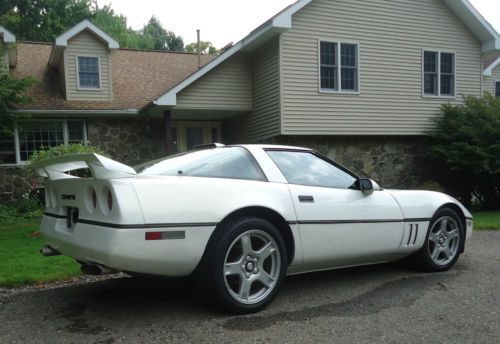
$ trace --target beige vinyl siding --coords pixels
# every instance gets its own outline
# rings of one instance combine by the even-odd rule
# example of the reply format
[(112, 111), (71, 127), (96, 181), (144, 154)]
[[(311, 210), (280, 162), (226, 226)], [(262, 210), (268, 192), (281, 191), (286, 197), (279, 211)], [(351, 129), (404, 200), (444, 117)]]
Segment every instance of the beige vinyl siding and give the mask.
[(242, 110), (247, 111), (251, 109), (251, 94), (249, 58), (246, 56), (236, 56), (222, 64), (182, 91), (177, 96), (177, 102), (176, 109), (211, 110)]
[(234, 142), (254, 142), (278, 135), (280, 134), (280, 90), (279, 67), (279, 39), (274, 39), (252, 53), (251, 61), (252, 104), (252, 112), (240, 116), (235, 120), (230, 133), (231, 140)]
[[(65, 60), (67, 91), (67, 100), (74, 100), (105, 101), (112, 99), (112, 93), (110, 71), (111, 62), (110, 59), (110, 53), (106, 45), (91, 33), (87, 31), (83, 31), (70, 40), (64, 54)], [(100, 79), (101, 89), (78, 89), (77, 66), (77, 56), (99, 57), (100, 73)]]
[(497, 67), (493, 69), (492, 74), (491, 76), (484, 76), (483, 80), (484, 80), (483, 84), (483, 88), (484, 92), (488, 92), (493, 95), (495, 95), (495, 82), (500, 82), (500, 65), (497, 66)]
[[(282, 134), (294, 135), (421, 135), (434, 128), (432, 120), (438, 114), (440, 105), (446, 102), (459, 103), (463, 94), (479, 96), (481, 83), (481, 68), (480, 43), (453, 14), (441, 0), (365, 0), (361, 1), (341, 0), (315, 0), (292, 17), (293, 28), (281, 36), (281, 61), (283, 116)], [(359, 44), (360, 76), (360, 95), (319, 93), (318, 41), (322, 39), (355, 42)], [(424, 50), (448, 50), (456, 53), (456, 99), (422, 97), (422, 52)]]

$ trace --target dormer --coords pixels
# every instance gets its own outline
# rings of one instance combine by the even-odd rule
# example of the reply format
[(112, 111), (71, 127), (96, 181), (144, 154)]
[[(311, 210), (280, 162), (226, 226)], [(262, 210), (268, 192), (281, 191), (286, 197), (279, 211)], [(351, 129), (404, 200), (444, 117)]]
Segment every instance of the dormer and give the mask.
[(16, 39), (14, 35), (4, 27), (0, 26), (0, 46), (4, 52), (3, 56), (1, 56), (2, 62), (6, 64), (8, 68), (15, 67), (17, 60), (15, 45)]
[(113, 99), (112, 82), (112, 53), (119, 48), (119, 44), (108, 35), (88, 20), (84, 20), (66, 32), (56, 38), (55, 44), (52, 49), (49, 64), (53, 68), (58, 70), (59, 79), (67, 100), (92, 101), (109, 101)]

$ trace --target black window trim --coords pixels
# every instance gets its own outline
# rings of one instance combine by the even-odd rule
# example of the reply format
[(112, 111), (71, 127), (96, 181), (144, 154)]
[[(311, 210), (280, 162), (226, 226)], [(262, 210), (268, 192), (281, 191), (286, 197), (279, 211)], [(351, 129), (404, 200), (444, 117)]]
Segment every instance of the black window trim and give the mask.
[[(313, 155), (338, 168), (352, 177), (356, 179), (356, 183), (352, 185), (355, 187), (350, 189), (359, 190), (359, 181), (360, 177), (356, 174), (350, 170), (338, 163), (334, 161), (322, 154), (316, 151), (312, 150), (297, 149), (285, 148), (264, 148), (264, 152), (272, 151), (295, 152), (305, 153), (309, 153)], [(285, 179), (286, 179), (288, 184), (299, 185), (311, 187), (318, 187), (325, 188), (346, 190), (346, 188), (339, 188), (322, 186), (318, 186), (302, 184), (290, 183), (281, 169), (273, 160)]]

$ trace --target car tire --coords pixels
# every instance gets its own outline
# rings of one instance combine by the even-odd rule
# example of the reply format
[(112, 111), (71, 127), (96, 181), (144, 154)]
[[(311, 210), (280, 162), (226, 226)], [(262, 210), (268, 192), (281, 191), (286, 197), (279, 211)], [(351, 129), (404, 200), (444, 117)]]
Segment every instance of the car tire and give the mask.
[(431, 219), (425, 241), (421, 249), (410, 256), (405, 260), (415, 267), (424, 271), (435, 272), (445, 271), (451, 268), (457, 261), (462, 251), (464, 236), (464, 225), (459, 215), (452, 209), (444, 208), (438, 210)]
[(272, 223), (256, 217), (238, 217), (219, 224), (209, 241), (206, 250), (196, 274), (195, 282), (204, 299), (223, 311), (233, 314), (246, 314), (256, 312), (269, 305), (276, 296), (283, 282), (286, 272), (288, 261), (287, 253), (284, 241), (280, 233)]

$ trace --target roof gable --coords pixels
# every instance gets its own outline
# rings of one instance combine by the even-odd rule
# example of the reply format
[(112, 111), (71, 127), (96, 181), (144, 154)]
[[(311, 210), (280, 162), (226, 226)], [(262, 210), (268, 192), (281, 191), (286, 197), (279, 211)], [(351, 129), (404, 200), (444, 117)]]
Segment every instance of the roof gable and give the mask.
[(85, 19), (61, 35), (56, 38), (55, 45), (59, 47), (67, 47), (68, 41), (80, 33), (85, 30), (89, 30), (91, 32), (107, 45), (108, 49), (118, 49), (120, 45), (116, 41), (103, 31), (89, 21), (90, 20)]
[[(197, 71), (157, 99), (152, 103), (159, 106), (176, 106), (176, 101), (177, 93), (181, 91), (225, 61), (238, 52), (244, 50), (249, 50), (259, 44), (267, 40), (274, 35), (292, 28), (292, 16), (314, 0), (299, 0), (280, 12), (253, 31), (239, 42), (202, 68)], [(493, 28), (467, 0), (442, 0), (462, 22), (482, 43), (482, 51), (486, 52), (494, 50), (500, 50), (500, 36)]]
[(4, 37), (3, 38), (4, 43), (15, 43), (16, 41), (15, 35), (13, 34), (5, 28), (1, 26), (0, 27), (0, 36)]
[(500, 56), (495, 60), (486, 68), (484, 72), (484, 76), (492, 76), (493, 71), (496, 67), (500, 65)]

